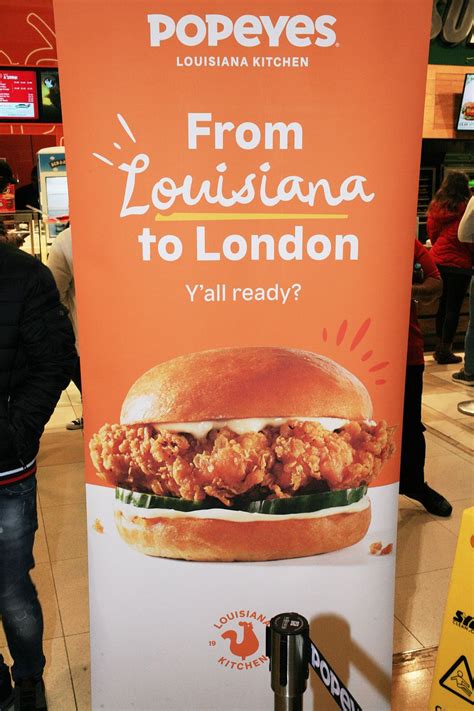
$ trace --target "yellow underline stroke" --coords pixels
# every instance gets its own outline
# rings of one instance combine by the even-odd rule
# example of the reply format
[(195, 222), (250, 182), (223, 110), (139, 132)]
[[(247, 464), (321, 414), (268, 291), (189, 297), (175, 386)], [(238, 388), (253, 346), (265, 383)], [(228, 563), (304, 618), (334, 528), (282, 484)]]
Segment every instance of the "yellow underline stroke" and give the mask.
[(155, 217), (155, 221), (166, 222), (191, 221), (224, 221), (247, 220), (308, 220), (331, 219), (348, 219), (348, 214), (321, 214), (297, 213), (282, 214), (278, 213), (189, 213), (179, 212), (168, 215), (164, 215), (158, 212)]

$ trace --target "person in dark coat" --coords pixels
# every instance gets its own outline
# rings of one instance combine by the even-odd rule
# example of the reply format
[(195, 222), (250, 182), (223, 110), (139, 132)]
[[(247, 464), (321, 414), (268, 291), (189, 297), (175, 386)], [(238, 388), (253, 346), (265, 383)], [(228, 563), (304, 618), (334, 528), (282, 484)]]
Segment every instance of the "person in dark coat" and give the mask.
[(38, 171), (37, 166), (34, 166), (31, 172), (31, 182), (23, 186), (16, 189), (15, 196), (15, 202), (16, 210), (19, 211), (29, 210), (31, 207), (39, 209), (40, 205), (39, 200)]
[(12, 690), (10, 672), (0, 654), (0, 709), (8, 709), (14, 698), (15, 711), (43, 711), (47, 708), (42, 677), (45, 661), (42, 648), (43, 622), (42, 613), (36, 590), (30, 577), (30, 570), (34, 567), (33, 546), (37, 522), (36, 499), (36, 460), (41, 434), (55, 407), (61, 392), (68, 384), (76, 359), (74, 337), (66, 309), (61, 304), (52, 274), (42, 263), (13, 245), (0, 241), (0, 612), (9, 650), (13, 660), (12, 675), (15, 686)]

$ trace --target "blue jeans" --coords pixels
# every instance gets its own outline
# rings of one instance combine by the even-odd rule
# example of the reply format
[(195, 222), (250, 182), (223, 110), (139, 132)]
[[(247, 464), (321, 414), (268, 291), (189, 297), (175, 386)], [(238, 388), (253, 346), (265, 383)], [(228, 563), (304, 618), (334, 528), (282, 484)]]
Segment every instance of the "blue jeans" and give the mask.
[[(9, 650), (14, 662), (12, 675), (15, 682), (29, 678), (37, 678), (41, 676), (45, 662), (42, 648), (43, 622), (42, 612), (35, 587), (28, 572), (34, 567), (33, 548), (34, 538), (37, 527), (36, 490), (36, 480), (33, 476), (21, 482), (0, 486), (0, 612)], [(5, 664), (0, 654), (0, 666)]]

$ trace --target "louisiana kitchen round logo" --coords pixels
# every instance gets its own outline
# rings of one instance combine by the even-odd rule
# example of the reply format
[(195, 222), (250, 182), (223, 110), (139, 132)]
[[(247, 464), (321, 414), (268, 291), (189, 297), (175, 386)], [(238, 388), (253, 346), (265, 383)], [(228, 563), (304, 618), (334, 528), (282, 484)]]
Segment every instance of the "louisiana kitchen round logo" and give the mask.
[(216, 660), (218, 664), (230, 670), (241, 671), (249, 671), (263, 666), (269, 661), (265, 653), (265, 640), (266, 628), (271, 620), (264, 614), (254, 610), (244, 609), (228, 612), (219, 617), (213, 626), (213, 635), (208, 644), (216, 651)]

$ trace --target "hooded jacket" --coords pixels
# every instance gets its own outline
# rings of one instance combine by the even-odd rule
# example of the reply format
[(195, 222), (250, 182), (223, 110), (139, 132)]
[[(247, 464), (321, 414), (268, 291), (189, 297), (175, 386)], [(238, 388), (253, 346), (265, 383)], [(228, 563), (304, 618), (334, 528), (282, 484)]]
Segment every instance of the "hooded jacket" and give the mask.
[(66, 309), (60, 303), (58, 291), (51, 273), (41, 262), (10, 244), (0, 243), (0, 485), (23, 478), (31, 471), (31, 465), (38, 451), (41, 434), (55, 407), (61, 392), (67, 385), (77, 357), (74, 346), (74, 337)]
[(456, 210), (452, 211), (435, 201), (431, 205), (428, 211), (427, 222), (427, 233), (432, 245), (431, 255), (438, 266), (466, 269), (472, 269), (472, 251), (468, 245), (460, 243), (458, 239), (458, 227), (466, 207), (466, 202), (461, 203)]

